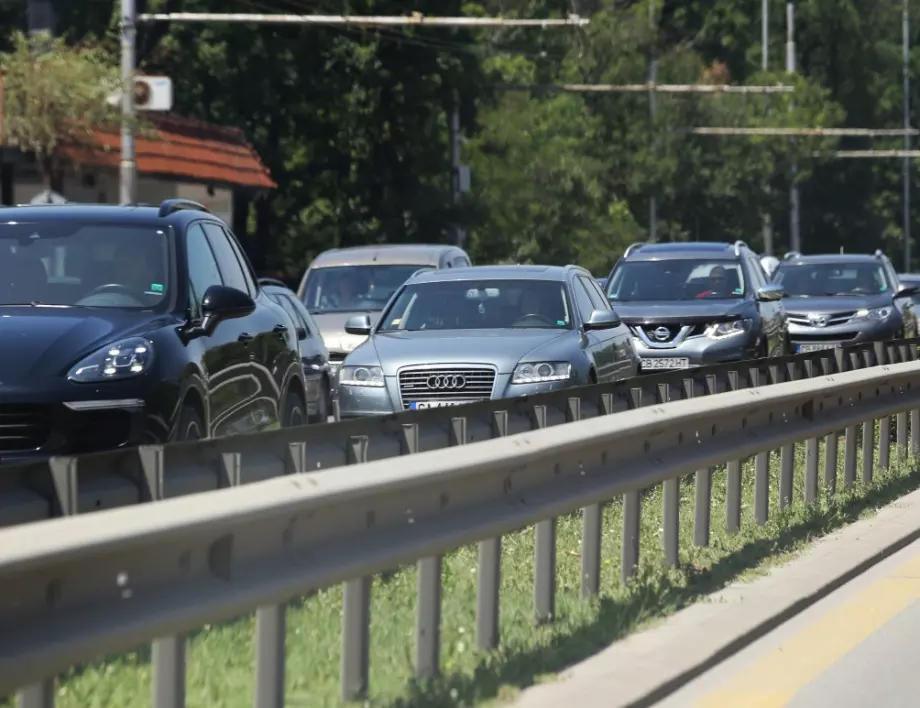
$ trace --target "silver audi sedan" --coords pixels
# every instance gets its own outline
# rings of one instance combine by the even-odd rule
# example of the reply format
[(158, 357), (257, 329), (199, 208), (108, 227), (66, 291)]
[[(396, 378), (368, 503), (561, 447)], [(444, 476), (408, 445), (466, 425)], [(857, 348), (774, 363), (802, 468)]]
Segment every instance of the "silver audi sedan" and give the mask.
[(341, 418), (377, 415), (532, 394), (579, 385), (635, 376), (639, 363), (627, 330), (590, 273), (576, 266), (484, 266), (418, 273), (407, 280), (394, 295), (373, 327), (369, 315), (355, 315), (346, 324), (346, 332), (370, 337), (345, 358), (338, 376), (338, 396)]

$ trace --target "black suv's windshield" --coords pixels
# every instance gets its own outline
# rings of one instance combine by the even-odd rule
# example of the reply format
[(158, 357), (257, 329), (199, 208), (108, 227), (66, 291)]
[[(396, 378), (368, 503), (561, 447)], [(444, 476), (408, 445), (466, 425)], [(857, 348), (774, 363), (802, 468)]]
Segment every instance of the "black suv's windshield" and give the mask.
[(473, 280), (418, 283), (408, 285), (400, 294), (382, 322), (378, 331), (466, 330), (479, 329), (530, 328), (570, 329), (572, 325), (569, 303), (563, 283), (558, 281), (511, 279), (507, 280)]
[(312, 315), (333, 312), (381, 311), (392, 296), (409, 277), (426, 266), (416, 264), (389, 264), (385, 265), (372, 265), (324, 267), (315, 268), (308, 273), (303, 301)]
[(50, 221), (46, 222), (0, 224), (0, 305), (42, 305), (150, 309), (164, 305), (169, 292), (168, 242), (165, 230), (147, 226)]
[(820, 297), (871, 294), (877, 294), (891, 291), (891, 285), (882, 265), (874, 263), (804, 263), (802, 264), (781, 264), (774, 275), (773, 281), (784, 286), (788, 297)]
[(698, 299), (732, 299), (743, 298), (745, 291), (745, 278), (739, 262), (725, 260), (689, 259), (654, 261), (627, 261), (620, 263), (611, 277), (607, 287), (608, 298), (613, 302), (686, 301)]

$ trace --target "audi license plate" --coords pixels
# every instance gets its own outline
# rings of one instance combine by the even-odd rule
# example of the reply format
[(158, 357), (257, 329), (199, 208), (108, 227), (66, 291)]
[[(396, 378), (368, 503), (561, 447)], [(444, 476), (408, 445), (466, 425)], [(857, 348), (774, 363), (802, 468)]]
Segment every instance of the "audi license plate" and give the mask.
[(642, 370), (662, 370), (685, 369), (691, 368), (689, 358), (685, 357), (668, 357), (666, 358), (642, 358), (640, 364)]
[(410, 402), (409, 407), (410, 410), (424, 410), (426, 409), (462, 405), (475, 402), (476, 401), (458, 400), (446, 400), (444, 401)]
[(797, 345), (796, 350), (799, 353), (806, 353), (838, 348), (841, 343), (829, 342), (822, 342), (824, 343), (803, 344)]

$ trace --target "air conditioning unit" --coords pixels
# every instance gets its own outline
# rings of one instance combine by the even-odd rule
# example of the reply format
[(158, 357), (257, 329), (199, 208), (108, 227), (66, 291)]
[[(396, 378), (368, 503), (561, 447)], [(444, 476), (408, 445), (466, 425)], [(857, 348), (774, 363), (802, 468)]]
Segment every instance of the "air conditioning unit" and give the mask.
[(170, 111), (173, 104), (173, 87), (171, 78), (164, 76), (137, 76), (135, 80), (135, 92), (134, 97), (136, 109), (150, 111)]

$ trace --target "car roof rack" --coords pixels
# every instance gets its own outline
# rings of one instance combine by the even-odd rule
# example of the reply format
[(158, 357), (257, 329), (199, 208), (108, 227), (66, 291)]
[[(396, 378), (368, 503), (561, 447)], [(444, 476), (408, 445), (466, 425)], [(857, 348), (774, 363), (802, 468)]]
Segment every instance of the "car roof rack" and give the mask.
[(290, 288), (282, 281), (276, 278), (270, 277), (261, 277), (257, 279), (260, 286), (276, 286), (288, 289)]
[(794, 258), (801, 257), (801, 253), (797, 251), (789, 251), (784, 255), (782, 260), (787, 261), (785, 260), (790, 260)]
[(210, 211), (207, 207), (200, 203), (192, 200), (175, 198), (165, 200), (159, 205), (158, 217), (162, 218), (180, 210), (195, 210), (210, 213)]
[(885, 256), (886, 257), (884, 253), (881, 249), (877, 249), (874, 253), (874, 257), (877, 259), (885, 259)]
[(737, 240), (734, 244), (734, 252), (736, 257), (739, 257), (741, 254), (741, 248), (748, 249), (747, 244), (741, 240)]
[(633, 250), (637, 250), (648, 243), (646, 242), (638, 242), (629, 246), (624, 253), (622, 257), (628, 257)]

